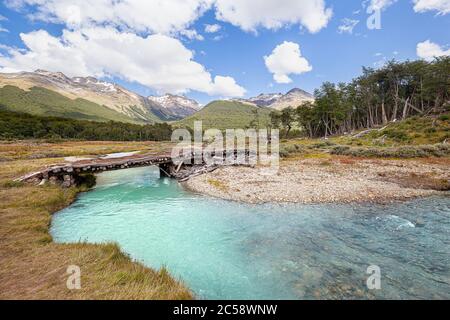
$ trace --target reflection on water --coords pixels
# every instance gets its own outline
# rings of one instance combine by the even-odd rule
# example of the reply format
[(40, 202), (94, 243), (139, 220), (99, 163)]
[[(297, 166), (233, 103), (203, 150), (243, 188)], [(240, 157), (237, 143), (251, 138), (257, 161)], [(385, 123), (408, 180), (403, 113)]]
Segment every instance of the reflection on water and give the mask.
[[(96, 190), (81, 195), (73, 205), (55, 215), (52, 224), (52, 235), (57, 242), (87, 241), (92, 242), (115, 241), (135, 259), (155, 268), (166, 265), (172, 274), (183, 279), (199, 298), (214, 299), (264, 299), (415, 298), (450, 299), (450, 197), (436, 197), (388, 205), (250, 205), (209, 198), (184, 191), (177, 182), (169, 179), (160, 179), (157, 168), (137, 168), (99, 174)], [(366, 286), (368, 265), (378, 265), (381, 269), (381, 290), (368, 290)]]

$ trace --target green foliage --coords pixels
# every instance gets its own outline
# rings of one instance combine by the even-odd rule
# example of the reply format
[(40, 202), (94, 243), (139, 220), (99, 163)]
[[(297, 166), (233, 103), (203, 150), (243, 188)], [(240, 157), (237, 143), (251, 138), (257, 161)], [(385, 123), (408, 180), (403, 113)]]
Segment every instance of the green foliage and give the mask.
[(407, 133), (405, 132), (393, 129), (392, 130), (388, 129), (390, 130), (385, 130), (384, 133), (386, 136), (386, 137), (391, 139), (397, 142), (405, 142), (409, 140), (409, 137)]
[(322, 141), (312, 144), (311, 147), (317, 149), (326, 149), (332, 146), (336, 146), (334, 145), (336, 144), (328, 140), (323, 140), (325, 141)]
[[(79, 98), (74, 100), (68, 98), (56, 92), (40, 87), (34, 87), (27, 91), (14, 86), (7, 85), (7, 86), (0, 88), (0, 105), (5, 109), (10, 111), (28, 113), (33, 115), (62, 117), (80, 120), (103, 121), (115, 121), (131, 123), (144, 123), (143, 119), (134, 119), (123, 114), (110, 109), (110, 108)], [(142, 115), (149, 122), (156, 122), (160, 121), (157, 117), (149, 112), (148, 114)]]
[[(437, 114), (448, 111), (450, 96), (450, 56), (438, 58), (431, 62), (421, 61), (409, 61), (401, 63), (392, 60), (380, 69), (363, 68), (363, 74), (348, 84), (341, 83), (337, 84), (326, 82), (315, 93), (315, 102), (302, 105), (296, 111), (296, 123), (311, 137), (316, 137), (347, 133), (356, 130), (386, 125), (389, 121), (402, 120), (415, 115)], [(408, 141), (408, 136), (401, 132), (389, 132), (385, 133), (395, 141), (404, 142)], [(449, 116), (442, 116), (441, 121), (447, 121)], [(435, 130), (431, 129), (425, 133), (432, 134)]]
[(385, 140), (385, 144), (434, 144), (442, 142), (446, 139), (447, 132), (450, 130), (450, 120), (448, 119), (448, 115), (442, 115), (438, 117), (433, 116), (425, 117), (421, 117), (415, 116), (408, 119), (407, 120), (389, 124), (384, 130), (375, 130), (362, 139), (360, 139), (361, 142), (368, 143), (381, 139)]
[(194, 121), (202, 121), (203, 129), (216, 128), (220, 130), (243, 128), (263, 128), (268, 126), (269, 120), (270, 109), (257, 107), (247, 104), (234, 101), (213, 101), (195, 114), (175, 123), (177, 126), (193, 128)]
[(29, 114), (6, 111), (0, 109), (0, 139), (26, 139), (33, 138), (46, 139), (53, 141), (64, 139), (98, 140), (125, 141), (148, 141), (153, 140), (157, 141), (170, 140), (172, 131), (172, 127), (166, 123), (159, 123), (152, 125), (141, 125), (128, 123), (114, 122), (101, 122), (85, 121), (63, 118), (35, 116)]
[(289, 145), (281, 145), (279, 152), (280, 157), (285, 158), (292, 155), (299, 154), (307, 153), (308, 149), (301, 145), (297, 144), (291, 144)]

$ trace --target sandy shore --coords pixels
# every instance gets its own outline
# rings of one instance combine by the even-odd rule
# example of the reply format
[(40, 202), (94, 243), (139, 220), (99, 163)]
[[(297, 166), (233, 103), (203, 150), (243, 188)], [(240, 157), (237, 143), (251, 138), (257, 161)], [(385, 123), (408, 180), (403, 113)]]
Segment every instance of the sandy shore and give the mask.
[(192, 178), (184, 183), (185, 187), (192, 191), (220, 198), (251, 203), (278, 202), (309, 203), (324, 203), (375, 202), (387, 202), (436, 194), (449, 194), (450, 178), (450, 164), (448, 160), (432, 161), (428, 160), (361, 160), (346, 158), (335, 158), (331, 159), (311, 159), (283, 161), (277, 174), (268, 176), (263, 176), (258, 168), (240, 167), (223, 167), (213, 172)]

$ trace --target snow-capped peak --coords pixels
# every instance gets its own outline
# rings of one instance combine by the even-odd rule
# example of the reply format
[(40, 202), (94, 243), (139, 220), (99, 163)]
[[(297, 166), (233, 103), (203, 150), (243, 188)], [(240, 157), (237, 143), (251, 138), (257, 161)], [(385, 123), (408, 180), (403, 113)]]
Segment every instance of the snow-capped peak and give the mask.
[(190, 99), (184, 96), (175, 95), (171, 94), (164, 94), (166, 95), (158, 96), (149, 96), (148, 99), (152, 101), (162, 105), (162, 107), (169, 109), (176, 107), (183, 107), (190, 108), (195, 110), (199, 110), (200, 106), (198, 102), (192, 99)]

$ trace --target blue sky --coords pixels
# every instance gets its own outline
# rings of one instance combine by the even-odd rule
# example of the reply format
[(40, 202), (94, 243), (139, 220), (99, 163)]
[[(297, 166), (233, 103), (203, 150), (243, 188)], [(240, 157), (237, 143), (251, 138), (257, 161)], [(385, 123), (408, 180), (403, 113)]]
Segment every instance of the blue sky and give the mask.
[[(365, 24), (369, 16), (365, 8), (371, 1), (333, 1), (311, 0), (318, 4), (318, 8), (308, 9), (320, 19), (332, 12), (325, 23), (306, 22), (309, 12), (296, 16), (287, 12), (281, 12), (275, 26), (256, 20), (265, 14), (262, 7), (255, 18), (249, 12), (238, 16), (226, 17), (226, 11), (218, 16), (219, 9), (212, 4), (205, 4), (201, 10), (197, 8), (189, 18), (180, 17), (180, 24), (166, 26), (164, 16), (158, 26), (150, 25), (133, 19), (118, 23), (117, 18), (97, 17), (94, 9), (93, 18), (86, 22), (68, 23), (52, 5), (52, 0), (40, 0), (38, 5), (33, 4), (33, 0), (17, 0), (0, 4), (0, 37), (1, 51), (0, 66), (4, 71), (32, 69), (38, 67), (55, 71), (65, 71), (72, 76), (78, 75), (76, 65), (87, 64), (80, 71), (80, 75), (92, 74), (120, 84), (143, 95), (162, 93), (168, 91), (183, 93), (204, 103), (217, 98), (235, 95), (254, 96), (262, 92), (285, 92), (296, 86), (311, 92), (325, 81), (345, 82), (360, 74), (362, 66), (378, 67), (390, 59), (402, 60), (423, 58), (430, 59), (435, 55), (449, 54), (450, 38), (450, 0), (435, 1), (419, 0), (374, 0), (381, 8), (381, 29), (369, 30)], [(107, 28), (109, 33), (113, 27), (117, 33), (114, 39), (118, 39), (124, 32), (135, 36), (136, 50), (125, 49), (112, 40), (107, 42), (104, 61), (91, 53), (86, 53), (81, 39), (67, 44), (67, 39), (61, 40), (64, 31), (74, 34), (82, 33), (88, 28)], [(279, 84), (273, 77), (273, 71), (266, 65), (264, 57), (270, 56), (276, 47), (286, 42), (298, 45), (301, 52), (298, 58), (280, 64), (287, 65), (286, 75), (292, 82)], [(351, 32), (339, 32), (339, 27), (343, 25), (343, 19), (359, 21)], [(299, 66), (293, 73), (289, 73), (290, 61), (309, 64), (312, 70)], [(56, 40), (61, 42), (56, 49), (43, 47), (43, 43)], [(221, 27), (217, 32), (207, 33), (204, 27), (217, 24)], [(163, 34), (165, 39), (156, 38), (150, 43), (144, 43), (147, 36)], [(165, 63), (178, 66), (167, 77)], [(119, 66), (115, 58), (115, 50), (119, 50), (123, 61)], [(92, 48), (103, 45), (102, 40), (94, 43), (86, 42)], [(192, 39), (186, 36), (185, 30), (196, 31)], [(276, 66), (284, 56), (276, 54), (274, 58)], [(80, 1), (66, 1), (68, 6), (78, 5)], [(181, 61), (178, 56), (186, 55), (190, 51), (194, 53)], [(85, 6), (80, 6), (81, 16), (90, 15), (84, 11)], [(309, 0), (293, 0), (286, 4), (301, 3)], [(21, 35), (30, 34), (27, 45)], [(44, 29), (49, 35), (32, 33)], [(226, 81), (220, 81), (215, 76), (228, 77)], [(418, 53), (418, 43), (423, 43), (422, 50)], [(160, 50), (161, 54), (153, 57), (153, 52)], [(144, 54), (135, 56), (136, 52), (141, 52), (140, 45)], [(167, 78), (156, 82), (154, 77)], [(166, 21), (173, 21), (174, 17), (168, 16)], [(197, 84), (195, 79), (206, 77)], [(126, 65), (129, 61), (130, 65), (129, 75)], [(320, 10), (320, 1), (325, 6)]]

